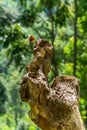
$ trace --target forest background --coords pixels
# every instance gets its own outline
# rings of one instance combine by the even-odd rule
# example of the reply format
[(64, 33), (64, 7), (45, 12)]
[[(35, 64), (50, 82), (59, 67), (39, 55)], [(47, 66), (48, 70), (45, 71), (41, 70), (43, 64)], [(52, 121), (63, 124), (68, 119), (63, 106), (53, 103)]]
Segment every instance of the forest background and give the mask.
[(30, 0), (0, 0), (0, 130), (39, 130), (40, 128), (33, 123), (29, 118), (27, 113), (29, 108), (26, 103), (21, 102), (19, 93), (20, 83), (21, 78), (26, 72), (26, 65), (31, 61), (33, 56), (31, 46), (29, 43), (28, 36), (30, 35), (34, 35), (36, 39), (41, 38), (49, 40), (53, 46), (53, 53), (52, 64), (48, 79), (50, 85), (52, 83), (54, 76), (63, 75), (74, 75), (79, 79), (80, 83), (80, 112), (84, 123), (87, 129), (87, 0)]

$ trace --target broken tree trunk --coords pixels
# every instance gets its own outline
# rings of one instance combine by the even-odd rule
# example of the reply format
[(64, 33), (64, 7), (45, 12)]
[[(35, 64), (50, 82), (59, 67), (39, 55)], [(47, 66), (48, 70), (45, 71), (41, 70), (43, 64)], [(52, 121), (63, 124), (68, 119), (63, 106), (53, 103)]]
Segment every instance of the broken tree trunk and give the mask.
[(39, 39), (34, 47), (34, 57), (32, 61), (27, 65), (27, 72), (22, 79), (21, 83), (20, 92), (21, 96), (21, 100), (26, 102), (30, 105), (31, 109), (29, 112), (29, 115), (33, 122), (34, 122), (43, 130), (84, 130), (84, 127), (81, 118), (79, 110), (79, 85), (78, 81), (75, 77), (71, 76), (66, 76), (68, 75), (63, 76), (55, 77), (52, 86), (49, 86), (47, 78), (49, 70), (50, 70), (52, 53), (52, 46), (49, 42), (45, 40)]

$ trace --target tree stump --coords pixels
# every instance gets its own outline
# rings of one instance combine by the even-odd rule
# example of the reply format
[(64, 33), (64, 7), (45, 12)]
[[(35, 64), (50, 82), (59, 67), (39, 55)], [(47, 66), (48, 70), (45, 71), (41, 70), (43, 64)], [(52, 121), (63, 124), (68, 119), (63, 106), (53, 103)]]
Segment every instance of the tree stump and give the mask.
[(67, 75), (55, 77), (53, 83), (51, 87), (50, 84), (49, 86), (47, 77), (50, 70), (51, 63), (52, 51), (53, 47), (52, 46), (47, 40), (39, 39), (36, 43), (33, 50), (34, 56), (33, 60), (28, 64), (26, 68), (27, 70), (27, 74), (24, 75), (20, 84), (20, 90), (21, 100), (28, 103), (30, 105), (31, 109), (28, 113), (32, 121), (36, 123), (42, 130), (85, 130), (85, 129), (82, 122), (79, 110), (79, 94), (80, 92), (79, 87), (79, 83), (77, 79), (73, 76), (69, 76)]

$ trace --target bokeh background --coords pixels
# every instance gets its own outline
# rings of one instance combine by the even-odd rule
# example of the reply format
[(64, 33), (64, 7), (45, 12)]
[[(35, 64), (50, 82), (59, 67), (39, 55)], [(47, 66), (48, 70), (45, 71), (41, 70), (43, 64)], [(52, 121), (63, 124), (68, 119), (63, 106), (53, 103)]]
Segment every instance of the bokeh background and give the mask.
[(0, 0), (0, 130), (39, 130), (41, 129), (31, 121), (28, 116), (29, 106), (21, 101), (19, 91), (21, 78), (26, 72), (25, 66), (31, 61), (33, 56), (31, 46), (28, 39), (28, 36), (31, 35), (35, 36), (36, 39), (41, 38), (49, 40), (53, 46), (53, 53), (52, 64), (50, 72), (48, 78), (49, 84), (51, 84), (53, 80), (54, 76), (61, 75), (74, 75), (79, 79), (80, 83), (80, 112), (84, 123), (87, 128), (87, 0)]

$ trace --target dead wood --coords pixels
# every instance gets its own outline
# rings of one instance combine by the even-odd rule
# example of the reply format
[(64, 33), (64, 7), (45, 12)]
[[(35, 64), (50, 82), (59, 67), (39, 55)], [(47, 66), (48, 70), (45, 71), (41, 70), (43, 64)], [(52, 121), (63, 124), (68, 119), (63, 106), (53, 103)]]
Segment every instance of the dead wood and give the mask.
[(85, 130), (82, 122), (79, 110), (79, 98), (80, 94), (79, 83), (77, 79), (73, 76), (64, 75), (64, 76), (55, 77), (52, 86), (49, 86), (47, 78), (48, 74), (50, 70), (52, 53), (52, 45), (46, 40), (39, 39), (34, 47), (34, 57), (32, 61), (27, 65), (27, 72), (22, 79), (20, 87), (20, 90), (21, 100), (26, 102), (30, 105), (31, 109), (29, 112), (29, 115), (32, 120), (33, 121), (43, 130)]

